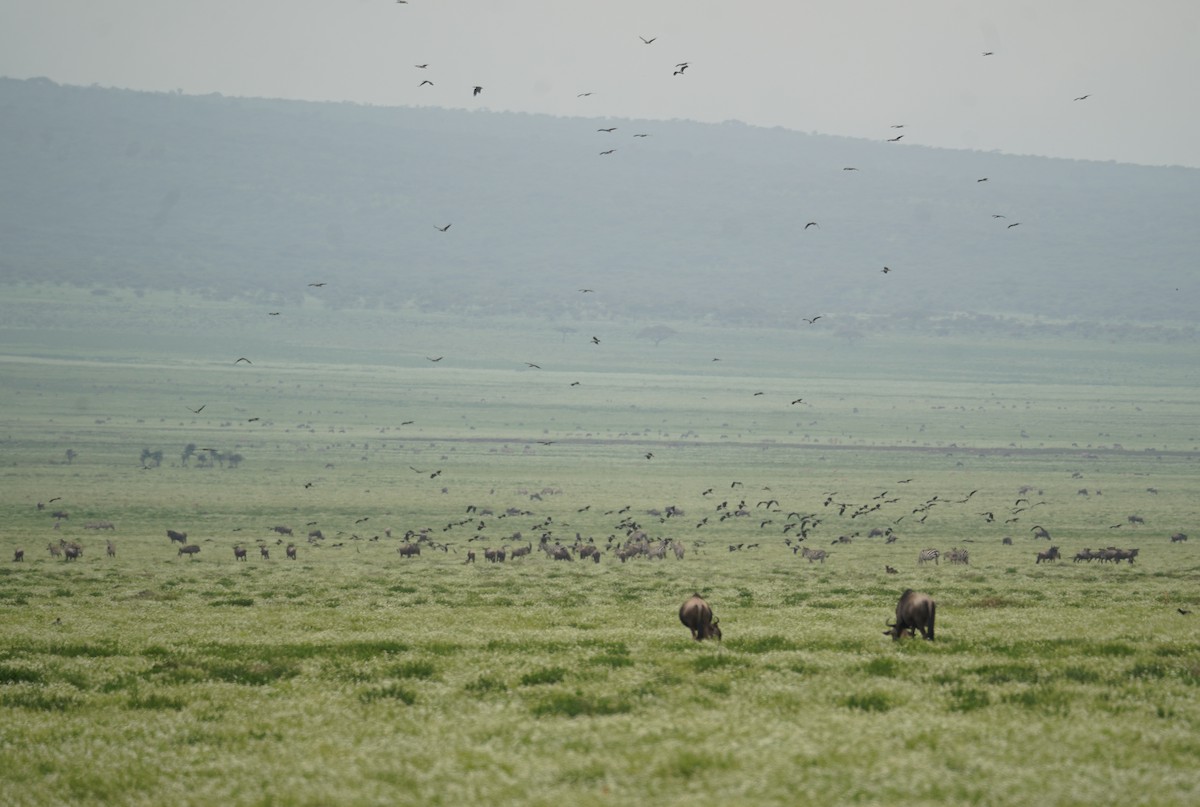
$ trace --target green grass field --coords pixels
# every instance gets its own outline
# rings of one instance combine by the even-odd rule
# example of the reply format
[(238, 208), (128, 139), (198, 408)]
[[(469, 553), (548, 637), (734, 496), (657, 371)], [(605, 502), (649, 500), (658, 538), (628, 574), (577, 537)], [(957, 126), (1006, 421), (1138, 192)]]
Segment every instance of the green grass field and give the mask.
[[(0, 802), (7, 805), (650, 804), (1195, 804), (1200, 801), (1200, 582), (1196, 368), (1186, 349), (1036, 345), (842, 345), (802, 335), (695, 331), (653, 346), (604, 332), (602, 353), (587, 346), (588, 324), (570, 342), (552, 330), (405, 324), (398, 342), (354, 363), (368, 337), (352, 329), (276, 337), (240, 366), (237, 325), (217, 337), (222, 353), (207, 357), (188, 332), (151, 346), (101, 329), (93, 339), (11, 330), (0, 359)], [(893, 641), (882, 633), (906, 587), (927, 591), (939, 602), (936, 642)], [(687, 547), (684, 559), (617, 561), (610, 548), (625, 539), (627, 520)], [(694, 643), (675, 612), (693, 590), (703, 593), (720, 619), (725, 641)], [(536, 548), (542, 533), (563, 544), (592, 540), (605, 551), (601, 562), (553, 562)], [(1140, 549), (1135, 564), (1072, 563), (1076, 551), (1113, 546)], [(821, 519), (803, 545), (829, 551), (823, 565), (795, 555), (795, 512)], [(916, 563), (924, 547), (969, 549), (969, 565)], [(1064, 561), (1035, 564), (1034, 525), (1045, 526)], [(486, 564), (482, 549), (529, 544), (530, 557)], [(396, 553), (408, 530), (429, 532), (419, 558)], [(200, 554), (181, 558), (165, 530), (185, 530)], [(299, 558), (288, 561), (274, 525), (293, 527)], [(81, 560), (51, 558), (48, 544), (80, 542)], [(207, 449), (244, 457), (237, 468), (200, 462)], [(143, 467), (143, 452), (163, 451), (162, 464)], [(895, 543), (866, 534), (891, 527)], [(310, 339), (315, 358), (294, 350)], [(111, 520), (113, 533), (84, 524)]]

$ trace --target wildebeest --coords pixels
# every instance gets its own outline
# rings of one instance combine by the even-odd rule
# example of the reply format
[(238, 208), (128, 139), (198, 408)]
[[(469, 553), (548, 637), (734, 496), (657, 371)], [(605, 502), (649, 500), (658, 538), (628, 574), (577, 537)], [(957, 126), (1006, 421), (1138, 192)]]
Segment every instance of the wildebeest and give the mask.
[(919, 551), (918, 564), (924, 564), (932, 560), (938, 566), (940, 553), (937, 549), (930, 548)]
[(24, 558), (24, 549), (15, 549), (14, 555), (13, 562), (23, 562)]
[(1042, 562), (1056, 561), (1060, 560), (1060, 554), (1059, 547), (1055, 546), (1051, 546), (1047, 551), (1037, 553), (1035, 564), (1039, 564)]
[(468, 551), (466, 559), (463, 563), (474, 563), (476, 559), (475, 551)]
[(419, 544), (410, 542), (402, 545), (396, 550), (402, 557), (410, 557), (414, 555), (420, 555), (420, 548)]
[(116, 548), (114, 543), (111, 539), (106, 542), (106, 553), (108, 557), (116, 557)]
[(295, 560), (297, 559), (297, 552), (296, 547), (293, 543), (289, 543), (286, 548), (286, 555), (288, 559)]
[(83, 528), (93, 530), (115, 530), (115, 525), (110, 521), (101, 520), (101, 521), (86, 522)]
[(269, 558), (269, 549), (265, 546), (260, 546), (260, 550), (261, 558), (265, 560)]
[(1144, 524), (1145, 522), (1143, 517), (1136, 515), (1131, 515), (1127, 517), (1127, 522), (1132, 525), (1137, 525)]
[(247, 552), (245, 548), (237, 544), (233, 549), (235, 561), (247, 561)]
[(270, 529), (281, 535), (293, 536), (293, 532), (291, 528), (286, 526), (275, 526)]
[(1013, 543), (1011, 536), (1005, 536), (1002, 540), (1002, 545), (1012, 545)]
[(308, 532), (308, 538), (311, 543), (314, 539), (317, 540), (324, 540), (324, 535), (320, 529), (316, 529)]
[(1179, 542), (1187, 542), (1187, 535), (1181, 532), (1178, 532), (1169, 537), (1172, 543)]
[(710, 605), (696, 592), (680, 606), (679, 613), (680, 622), (690, 629), (693, 638), (699, 642), (707, 638), (715, 638), (721, 641), (722, 637), (718, 622), (714, 617)]
[(187, 544), (179, 548), (178, 553), (179, 556), (187, 554), (191, 560), (195, 555), (199, 553), (201, 548), (197, 545), (191, 544)]
[(1089, 548), (1085, 548), (1074, 556), (1073, 562), (1085, 561), (1089, 562), (1096, 557)]
[(59, 520), (69, 520), (69, 512), (62, 510), (56, 510), (51, 513), (52, 517)]
[(900, 597), (896, 607), (896, 623), (889, 623), (889, 630), (884, 631), (884, 635), (889, 635), (897, 641), (906, 630), (912, 638), (919, 629), (923, 639), (934, 641), (934, 630), (936, 603), (926, 594), (907, 589)]
[(62, 549), (61, 545), (50, 542), (48, 545), (48, 550), (52, 558), (53, 557), (58, 557), (62, 555)]
[(63, 542), (62, 549), (65, 561), (75, 560), (82, 556), (83, 552), (82, 546), (74, 542), (64, 543)]
[(187, 538), (187, 533), (168, 529), (166, 533), (169, 539), (174, 542), (178, 542), (181, 544), (186, 544)]

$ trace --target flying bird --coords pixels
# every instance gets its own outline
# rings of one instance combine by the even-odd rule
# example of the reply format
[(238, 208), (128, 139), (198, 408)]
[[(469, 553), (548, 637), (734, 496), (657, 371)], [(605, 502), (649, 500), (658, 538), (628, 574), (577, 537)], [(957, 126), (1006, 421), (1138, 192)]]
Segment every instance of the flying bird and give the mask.
[(205, 405), (201, 405), (198, 409), (192, 409), (188, 407), (190, 411), (194, 414), (198, 414), (206, 407), (206, 403)]
[(609, 155), (615, 152), (616, 149), (611, 149), (604, 151), (600, 152), (600, 156)]
[(252, 418), (248, 418), (247, 422), (255, 422), (260, 420), (260, 418), (258, 417), (250, 417)]
[(991, 214), (991, 217), (997, 219), (1002, 218), (1006, 218), (1006, 216), (1001, 214)]
[(419, 69), (425, 69), (428, 67), (428, 63), (424, 64), (415, 65), (413, 66)]
[(244, 362), (248, 364), (252, 364), (252, 362), (247, 358), (243, 357), (239, 357), (236, 361), (235, 359), (235, 365), (239, 363)]
[(818, 315), (812, 318), (801, 318), (810, 325), (813, 324), (818, 320), (822, 318), (822, 315)]
[(650, 44), (658, 38), (656, 36), (649, 39), (644, 38), (639, 35), (639, 39), (645, 44)]
[(804, 399), (799, 398), (794, 400), (790, 403), (793, 405), (805, 402), (802, 400)]
[(642, 138), (650, 136), (649, 135), (645, 133), (637, 133), (632, 136), (638, 138)]
[(986, 182), (988, 181), (988, 177), (983, 178), (976, 179), (977, 183)]
[(1085, 94), (1085, 95), (1078, 97), (1074, 98), (1073, 100), (1077, 101), (1084, 100), (1090, 97), (1090, 94)]
[(525, 361), (526, 366), (532, 368), (537, 369), (541, 369), (540, 365), (534, 363), (526, 362)]
[(432, 81), (428, 80), (423, 80), (418, 86), (422, 86), (427, 85), (434, 86)]
[(441, 361), (444, 357), (442, 356), (434, 357), (430, 357), (426, 356), (427, 360), (435, 363)]
[(483, 88), (480, 86), (475, 86), (473, 89), (473, 96), (477, 96), (478, 95), (482, 92)]
[(888, 142), (896, 142), (903, 138), (904, 134), (902, 134), (892, 138), (887, 138)]
[(1011, 224), (1007, 225), (1007, 228), (1010, 229), (1012, 228), (1020, 225), (1020, 222), (1016, 222)]
[(441, 232), (446, 232), (453, 224), (448, 224), (444, 226), (432, 225)]
[(595, 289), (587, 288), (581, 288), (578, 292), (585, 293), (593, 293)]
[(645, 458), (649, 460), (653, 458), (653, 456), (654, 456), (652, 452), (648, 452), (645, 454)]
[(860, 170), (856, 167), (843, 167), (842, 170), (845, 171), (857, 171)]
[(590, 92), (586, 92), (577, 94), (577, 97), (581, 98), (590, 96), (594, 93), (589, 91)]
[(990, 51), (989, 51), (981, 53), (984, 56), (989, 56), (994, 55), (994, 52)]
[(599, 341), (598, 337), (593, 336), (592, 338), (591, 336), (591, 342), (594, 344), (600, 344), (600, 339)]
[(816, 226), (816, 227), (820, 228), (818, 223), (815, 221), (810, 221), (805, 225), (804, 229), (806, 230), (810, 227)]
[(311, 287), (322, 287), (328, 284), (325, 282), (316, 282), (314, 283), (309, 283), (308, 286)]
[(270, 316), (279, 316), (281, 312), (275, 311), (277, 312), (268, 312), (269, 317)]
[(885, 266), (881, 271), (882, 273), (886, 274), (890, 272), (891, 271), (889, 267)]
[(602, 128), (596, 130), (599, 132), (611, 132), (615, 131), (618, 127), (611, 127), (609, 128)]

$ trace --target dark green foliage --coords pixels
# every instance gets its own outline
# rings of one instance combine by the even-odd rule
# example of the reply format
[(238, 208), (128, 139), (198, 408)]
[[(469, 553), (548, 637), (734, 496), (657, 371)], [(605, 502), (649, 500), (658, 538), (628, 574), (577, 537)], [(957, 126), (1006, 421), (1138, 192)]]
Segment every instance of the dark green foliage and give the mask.
[(19, 683), (42, 683), (44, 680), (44, 675), (38, 670), (7, 664), (0, 664), (0, 685)]
[(396, 700), (411, 706), (416, 700), (416, 694), (410, 690), (398, 684), (385, 684), (362, 690), (359, 694), (359, 700), (365, 704), (371, 704), (383, 700)]
[(482, 676), (477, 679), (468, 683), (465, 687), (466, 691), (474, 694), (481, 695), (498, 692), (505, 692), (508, 688), (506, 683), (501, 679), (491, 676)]
[(949, 694), (949, 707), (952, 711), (967, 712), (987, 707), (992, 702), (988, 691), (976, 688), (959, 686), (951, 690)]
[(871, 712), (886, 712), (892, 709), (895, 705), (892, 698), (888, 693), (880, 692), (873, 692), (869, 693), (852, 694), (842, 700), (842, 705), (854, 709)]
[(552, 667), (532, 671), (521, 676), (520, 680), (521, 686), (532, 686), (557, 683), (561, 682), (566, 676), (566, 670), (560, 667)]
[(429, 679), (434, 677), (436, 673), (436, 668), (431, 662), (420, 660), (415, 660), (385, 667), (385, 674), (397, 678), (408, 678)]
[(884, 656), (871, 659), (863, 668), (868, 674), (883, 677), (894, 677), (900, 672), (900, 662), (895, 658)]
[(632, 711), (633, 705), (627, 699), (603, 695), (586, 695), (578, 691), (573, 693), (563, 692), (556, 692), (538, 699), (531, 708), (531, 713), (538, 717), (566, 717), (597, 716), (621, 714)]

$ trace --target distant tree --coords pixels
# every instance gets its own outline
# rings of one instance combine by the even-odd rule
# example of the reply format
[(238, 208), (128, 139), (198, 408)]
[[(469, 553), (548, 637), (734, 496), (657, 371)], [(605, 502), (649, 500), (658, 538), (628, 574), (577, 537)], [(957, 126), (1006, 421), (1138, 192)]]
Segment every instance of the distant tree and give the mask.
[(668, 326), (662, 325), (658, 325), (645, 328), (636, 334), (637, 338), (643, 338), (652, 340), (656, 346), (666, 339), (679, 333)]
[(184, 448), (181, 457), (181, 464), (186, 467), (190, 458), (194, 455), (197, 450), (197, 446), (193, 443), (189, 443)]
[(73, 449), (67, 449), (65, 453), (66, 459), (69, 465), (72, 463), (77, 454)]

